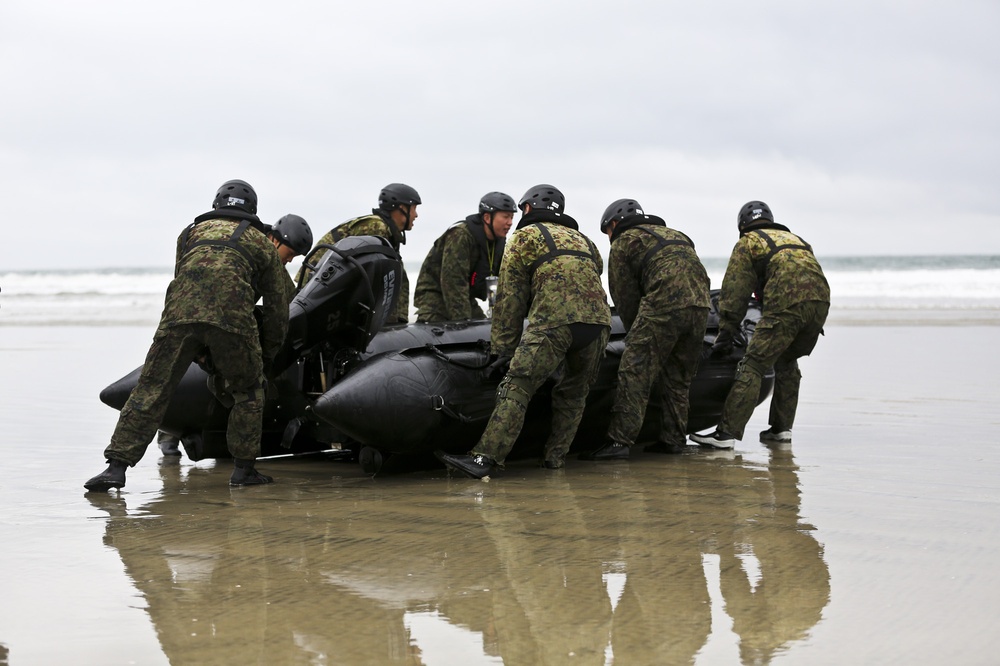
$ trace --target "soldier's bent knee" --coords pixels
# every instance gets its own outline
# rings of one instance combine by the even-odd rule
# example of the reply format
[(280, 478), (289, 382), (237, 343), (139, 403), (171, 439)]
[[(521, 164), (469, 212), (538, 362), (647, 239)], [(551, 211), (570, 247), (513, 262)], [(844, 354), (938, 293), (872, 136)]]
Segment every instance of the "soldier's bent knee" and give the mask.
[(768, 368), (763, 366), (755, 360), (745, 355), (738, 363), (737, 368), (737, 377), (747, 371), (751, 372), (759, 376), (763, 376), (767, 372)]
[(497, 390), (497, 398), (513, 400), (526, 409), (530, 399), (530, 395), (528, 381), (524, 378), (507, 376), (499, 384)]
[(234, 403), (240, 403), (250, 401), (257, 401), (263, 403), (266, 395), (266, 379), (262, 376), (260, 376), (253, 387), (249, 391), (243, 392), (231, 392)]

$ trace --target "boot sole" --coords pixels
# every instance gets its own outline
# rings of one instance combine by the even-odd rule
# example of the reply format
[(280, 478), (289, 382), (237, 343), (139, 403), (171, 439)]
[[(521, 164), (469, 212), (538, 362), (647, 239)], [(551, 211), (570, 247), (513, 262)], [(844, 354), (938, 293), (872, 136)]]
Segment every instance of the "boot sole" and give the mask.
[(111, 482), (97, 482), (95, 483), (87, 483), (83, 485), (88, 491), (97, 492), (105, 492), (113, 488), (116, 489), (121, 489), (125, 484), (123, 483), (119, 484)]
[(470, 478), (481, 479), (487, 478), (492, 474), (492, 470), (483, 471), (467, 469), (460, 465), (446, 459), (442, 459), (442, 462), (450, 469), (462, 473)]
[(699, 445), (721, 450), (730, 450), (734, 448), (735, 444), (735, 440), (715, 440), (714, 438), (695, 435), (692, 435), (688, 438)]

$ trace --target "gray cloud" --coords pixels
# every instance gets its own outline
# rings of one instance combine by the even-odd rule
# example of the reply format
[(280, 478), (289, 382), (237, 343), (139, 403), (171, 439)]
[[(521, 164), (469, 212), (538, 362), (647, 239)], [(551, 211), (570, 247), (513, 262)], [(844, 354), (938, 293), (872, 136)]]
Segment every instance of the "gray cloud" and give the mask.
[(997, 188), (1000, 49), (994, 37), (1000, 6), (990, 2), (849, 2), (825, 5), (779, 2), (662, 3), (620, 2), (403, 3), (221, 2), (132, 3), (7, 0), (0, 9), (0, 87), (3, 91), (0, 216), (32, 229), (32, 252), (5, 243), (3, 268), (169, 265), (178, 230), (207, 207), (218, 184), (231, 177), (245, 178), (257, 188), (265, 221), (297, 211), (320, 232), (371, 207), (382, 184), (398, 180), (417, 186), (426, 202), (403, 255), (418, 260), (447, 225), (472, 211), (481, 193), (500, 188), (516, 197), (536, 182), (552, 182), (567, 194), (568, 208), (590, 231), (608, 201), (630, 195), (692, 236), (705, 256), (726, 255), (735, 240), (734, 213), (749, 198), (768, 200), (777, 216), (826, 254), (1000, 253)]

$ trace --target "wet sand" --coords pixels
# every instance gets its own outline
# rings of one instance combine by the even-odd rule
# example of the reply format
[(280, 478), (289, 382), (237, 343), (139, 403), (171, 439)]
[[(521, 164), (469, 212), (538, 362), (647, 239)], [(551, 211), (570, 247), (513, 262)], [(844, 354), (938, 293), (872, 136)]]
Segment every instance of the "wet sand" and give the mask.
[(261, 463), (279, 482), (263, 488), (229, 489), (230, 463), (162, 461), (153, 444), (120, 494), (85, 495), (82, 482), (103, 468), (101, 455), (117, 414), (97, 401), (98, 391), (142, 362), (152, 328), (0, 327), (0, 405), (5, 477), (0, 486), (0, 664), (232, 663), (455, 664), (671, 663), (880, 664), (996, 663), (1000, 642), (994, 624), (1000, 585), (994, 555), (999, 545), (1000, 474), (997, 327), (938, 325), (834, 325), (802, 368), (804, 381), (793, 448), (771, 451), (752, 436), (766, 426), (766, 405), (760, 406), (734, 454), (637, 455), (629, 463), (572, 463), (556, 473), (515, 462), (504, 476), (485, 484), (432, 470), (368, 479), (355, 465), (314, 458)]

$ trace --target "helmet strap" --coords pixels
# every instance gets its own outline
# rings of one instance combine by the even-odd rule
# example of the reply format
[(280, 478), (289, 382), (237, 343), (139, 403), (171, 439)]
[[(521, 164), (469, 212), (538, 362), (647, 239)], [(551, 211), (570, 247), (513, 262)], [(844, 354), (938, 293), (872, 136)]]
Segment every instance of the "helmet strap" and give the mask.
[(484, 213), (486, 219), (483, 223), (484, 229), (488, 229), (489, 240), (496, 240), (496, 234), (494, 226), (493, 218), (494, 214), (493, 212)]

